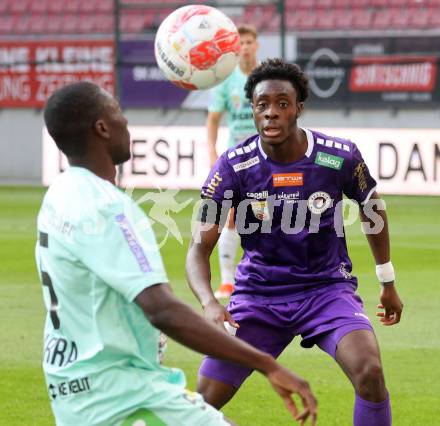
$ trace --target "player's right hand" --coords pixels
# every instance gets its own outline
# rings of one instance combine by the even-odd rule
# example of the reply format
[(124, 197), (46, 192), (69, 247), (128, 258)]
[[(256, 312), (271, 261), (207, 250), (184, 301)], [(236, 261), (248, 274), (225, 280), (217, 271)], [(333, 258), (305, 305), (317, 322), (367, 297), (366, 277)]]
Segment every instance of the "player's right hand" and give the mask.
[[(289, 370), (277, 364), (277, 368), (267, 374), (267, 377), (273, 387), (283, 400), (286, 407), (290, 412), (296, 421), (297, 421), (304, 426), (308, 418), (311, 418), (311, 426), (316, 426), (317, 416), (317, 402), (315, 397), (309, 386), (308, 382), (298, 376)], [(299, 412), (293, 397), (294, 394), (298, 394), (301, 399), (303, 407), (302, 412)]]
[(240, 326), (234, 321), (231, 315), (226, 309), (226, 308), (215, 300), (213, 300), (204, 307), (204, 314), (207, 319), (217, 324), (226, 331), (224, 324), (224, 322), (228, 322), (232, 327), (237, 328)]

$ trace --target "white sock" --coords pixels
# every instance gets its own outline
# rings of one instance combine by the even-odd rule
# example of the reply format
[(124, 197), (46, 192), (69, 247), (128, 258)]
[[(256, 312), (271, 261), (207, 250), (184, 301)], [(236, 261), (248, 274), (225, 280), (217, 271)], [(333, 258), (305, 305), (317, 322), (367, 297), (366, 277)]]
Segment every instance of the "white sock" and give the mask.
[(222, 231), (218, 242), (219, 262), (220, 266), (221, 282), (223, 284), (227, 283), (234, 284), (235, 280), (235, 259), (237, 251), (239, 241), (239, 237), (237, 232), (235, 228), (231, 229), (225, 227)]

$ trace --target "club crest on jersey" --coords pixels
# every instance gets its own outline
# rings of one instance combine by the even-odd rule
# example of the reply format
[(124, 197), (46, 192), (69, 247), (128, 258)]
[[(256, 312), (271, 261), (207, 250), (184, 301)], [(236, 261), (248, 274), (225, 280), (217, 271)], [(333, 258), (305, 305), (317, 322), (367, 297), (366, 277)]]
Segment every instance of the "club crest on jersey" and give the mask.
[(270, 215), (267, 203), (266, 201), (252, 201), (251, 203), (251, 207), (255, 218), (261, 221), (266, 221), (270, 219)]
[(235, 94), (231, 96), (231, 102), (233, 106), (234, 109), (239, 109), (241, 106), (241, 100), (239, 95)]
[(273, 186), (276, 187), (282, 187), (299, 186), (303, 186), (303, 173), (283, 173), (279, 174), (274, 174), (272, 175), (273, 179)]
[(321, 191), (317, 191), (319, 192), (315, 192), (309, 196), (307, 204), (309, 209), (312, 213), (319, 214), (323, 213), (325, 211), (330, 207), (332, 203), (332, 199), (328, 193)]

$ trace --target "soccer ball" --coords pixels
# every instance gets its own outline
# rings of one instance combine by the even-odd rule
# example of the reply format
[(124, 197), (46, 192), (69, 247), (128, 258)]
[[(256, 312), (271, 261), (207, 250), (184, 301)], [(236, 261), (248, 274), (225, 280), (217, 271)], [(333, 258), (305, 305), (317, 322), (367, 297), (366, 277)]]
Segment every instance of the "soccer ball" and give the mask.
[(222, 12), (212, 7), (203, 5), (188, 5), (180, 8), (171, 13), (160, 25), (155, 38), (155, 55), (158, 65), (168, 80), (180, 87), (191, 90), (208, 89), (220, 83), (230, 75), (238, 62), (238, 55), (240, 48), (240, 41), (238, 32), (233, 22)]

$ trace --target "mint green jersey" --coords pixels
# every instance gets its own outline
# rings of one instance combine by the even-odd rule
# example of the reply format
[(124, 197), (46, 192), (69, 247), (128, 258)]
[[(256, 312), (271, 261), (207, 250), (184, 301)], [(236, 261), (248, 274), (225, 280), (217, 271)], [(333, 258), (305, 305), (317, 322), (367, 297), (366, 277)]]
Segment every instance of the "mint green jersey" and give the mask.
[(245, 95), (244, 88), (247, 78), (238, 65), (231, 75), (222, 83), (212, 90), (212, 100), (208, 110), (211, 112), (227, 112), (227, 123), (230, 134), (228, 144), (230, 149), (250, 136), (257, 133), (254, 122), (251, 105)]
[[(152, 229), (146, 216), (134, 201), (109, 182), (80, 167), (71, 167), (56, 179), (47, 192), (38, 216), (38, 240), (36, 250), (36, 260), (40, 275), (47, 312), (44, 336), (43, 365), (48, 391), (57, 425), (112, 425), (129, 424), (125, 419), (138, 409), (155, 411), (159, 407), (165, 411), (175, 398), (184, 402), (185, 377), (180, 370), (167, 368), (161, 365), (159, 357), (161, 350), (159, 331), (151, 325), (134, 299), (144, 288), (168, 281)], [(169, 424), (165, 421), (156, 424)]]

